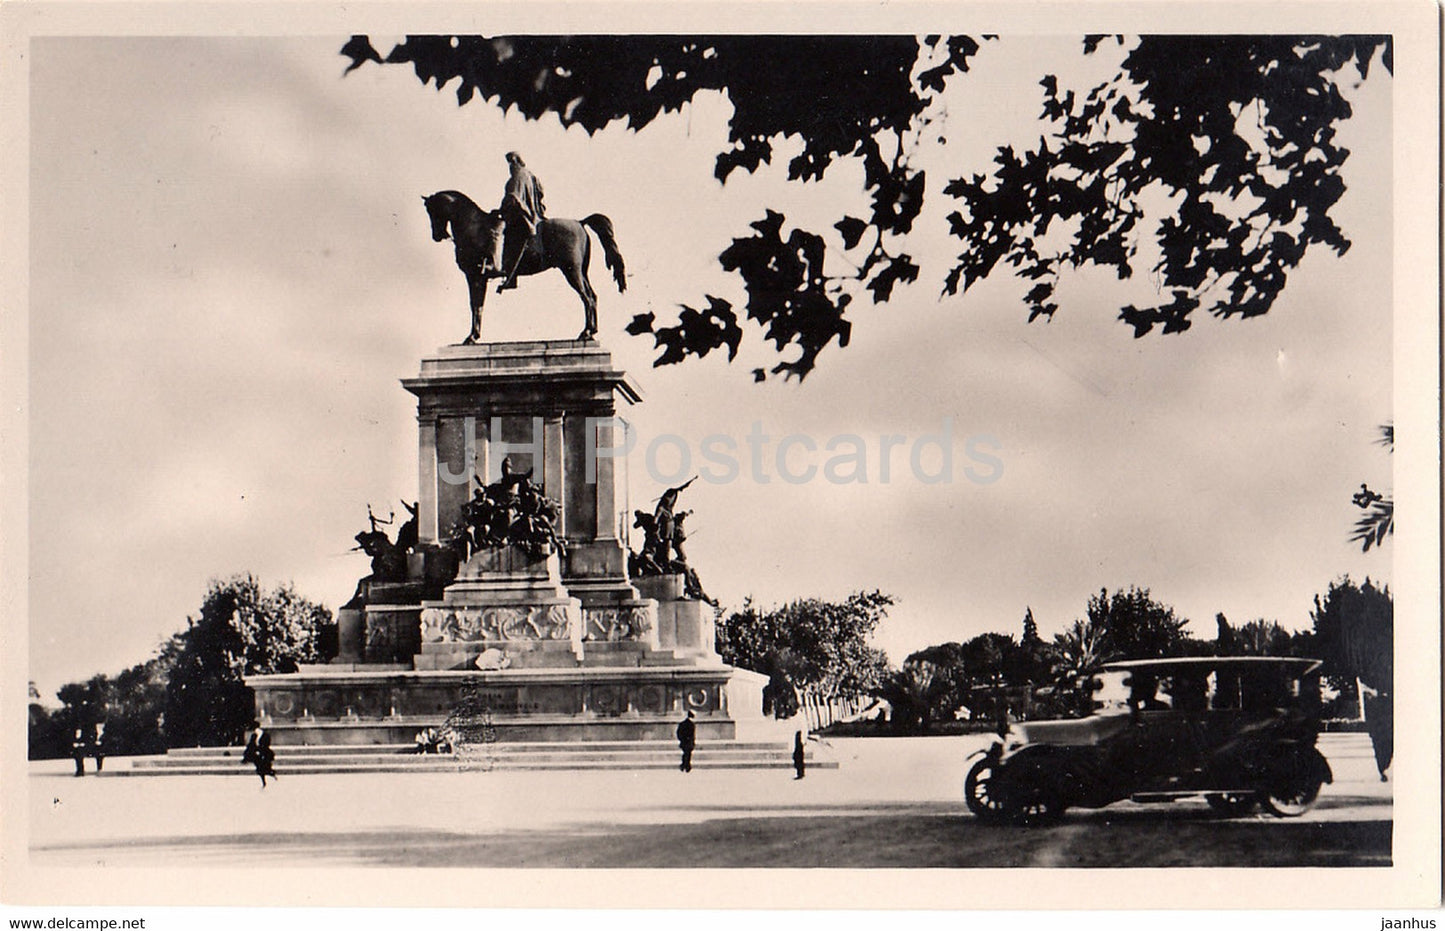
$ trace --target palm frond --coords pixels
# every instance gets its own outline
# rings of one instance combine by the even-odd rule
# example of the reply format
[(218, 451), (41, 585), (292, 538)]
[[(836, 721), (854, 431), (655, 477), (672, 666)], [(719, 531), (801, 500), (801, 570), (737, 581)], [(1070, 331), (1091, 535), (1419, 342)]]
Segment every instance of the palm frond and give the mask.
[(1372, 504), (1369, 509), (1356, 523), (1355, 528), (1349, 539), (1362, 544), (1362, 551), (1367, 552), (1374, 546), (1381, 545), (1386, 537), (1393, 533), (1393, 498), (1386, 498)]

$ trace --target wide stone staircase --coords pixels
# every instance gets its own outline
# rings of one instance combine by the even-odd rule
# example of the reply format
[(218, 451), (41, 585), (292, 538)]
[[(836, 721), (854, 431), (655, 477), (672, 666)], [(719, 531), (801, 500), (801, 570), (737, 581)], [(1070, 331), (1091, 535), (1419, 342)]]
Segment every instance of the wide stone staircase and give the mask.
[[(492, 770), (620, 770), (677, 769), (681, 757), (677, 745), (663, 741), (599, 741), (561, 744), (554, 742), (502, 742), (464, 746), (455, 753), (419, 754), (411, 744), (359, 746), (276, 746), (276, 771), (282, 775), (359, 773), (487, 771)], [(161, 756), (131, 758), (128, 768), (107, 768), (105, 776), (221, 775), (255, 776), (252, 766), (241, 762), (242, 747), (176, 748)], [(780, 741), (699, 741), (691, 762), (695, 770), (728, 769), (792, 768), (792, 747)], [(837, 761), (815, 757), (813, 746), (808, 748), (808, 768), (837, 769)]]

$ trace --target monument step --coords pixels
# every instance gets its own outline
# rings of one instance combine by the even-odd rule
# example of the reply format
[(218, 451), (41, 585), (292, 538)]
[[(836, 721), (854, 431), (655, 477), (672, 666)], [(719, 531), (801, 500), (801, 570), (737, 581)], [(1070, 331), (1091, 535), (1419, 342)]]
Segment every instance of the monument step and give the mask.
[[(313, 764), (278, 767), (280, 774), (288, 776), (341, 774), (412, 773), (447, 773), (481, 771), (608, 771), (677, 770), (678, 764), (675, 756), (667, 761), (636, 761), (624, 764), (608, 761), (521, 761), (441, 758), (421, 764), (382, 762), (349, 765), (341, 763)], [(172, 768), (141, 768), (106, 770), (101, 777), (216, 776), (236, 776), (255, 777), (255, 772), (248, 766), (206, 764)], [(693, 768), (701, 770), (739, 770), (762, 769), (784, 770), (792, 768), (792, 761), (740, 760), (705, 761), (694, 757)], [(837, 770), (837, 761), (808, 762), (808, 770)]]
[[(464, 752), (485, 752), (491, 757), (511, 759), (568, 760), (630, 760), (675, 759), (679, 749), (662, 747), (646, 753), (613, 750), (545, 749), (523, 752), (496, 749), (495, 743), (483, 751), (477, 746), (466, 747)], [(278, 764), (313, 763), (332, 761), (375, 761), (393, 759), (398, 757), (433, 758), (447, 754), (418, 754), (410, 749), (399, 749), (386, 754), (374, 753), (350, 754), (295, 752), (277, 755)], [(135, 761), (134, 766), (159, 768), (208, 764), (231, 764), (241, 759), (239, 752), (208, 756), (168, 757), (147, 758)], [(700, 749), (694, 752), (701, 758), (713, 759), (732, 758), (791, 758), (791, 751), (779, 746), (765, 749), (718, 750)]]
[[(306, 758), (278, 760), (275, 765), (279, 772), (339, 771), (426, 771), (437, 768), (448, 769), (483, 764), (492, 768), (595, 769), (614, 769), (619, 770), (676, 767), (679, 760), (678, 752), (648, 757), (599, 755), (593, 756), (517, 756), (469, 751), (459, 755), (397, 755), (389, 757), (347, 758)], [(202, 770), (222, 772), (253, 772), (252, 768), (238, 759), (179, 762), (173, 764), (133, 765), (128, 772), (135, 774), (174, 774)], [(693, 754), (694, 765), (717, 767), (785, 767), (793, 765), (789, 754), (729, 754), (719, 755)], [(810, 765), (823, 765), (824, 761), (810, 761)]]
[[(676, 754), (676, 743), (660, 741), (594, 741), (575, 743), (537, 742), (497, 742), (489, 745), (489, 752), (498, 755), (524, 756), (531, 754), (551, 754), (555, 755), (601, 753), (638, 756), (659, 753)], [(386, 757), (409, 754), (415, 748), (414, 744), (343, 745), (284, 745), (274, 747), (278, 761), (300, 757)], [(182, 765), (195, 762), (239, 759), (243, 751), (242, 747), (215, 747), (211, 748), (175, 748), (163, 756), (140, 758), (137, 762)], [(791, 746), (775, 741), (704, 741), (697, 746), (699, 754), (791, 752)]]
[[(364, 752), (345, 754), (330, 752), (338, 748), (320, 748), (328, 752), (310, 753), (304, 748), (282, 748), (288, 751), (277, 755), (276, 767), (284, 774), (407, 772), (446, 772), (501, 769), (510, 770), (627, 770), (676, 768), (678, 760), (678, 749), (660, 747), (648, 752), (547, 747), (521, 752), (495, 745), (467, 748), (460, 754), (412, 754), (396, 748), (385, 754), (363, 747)], [(105, 775), (254, 775), (254, 771), (240, 760), (240, 748), (220, 748), (211, 757), (192, 752), (176, 756), (137, 758)], [(695, 767), (705, 769), (791, 768), (791, 751), (772, 743), (765, 748), (698, 748), (693, 757)], [(837, 761), (809, 759), (810, 768), (837, 769)]]

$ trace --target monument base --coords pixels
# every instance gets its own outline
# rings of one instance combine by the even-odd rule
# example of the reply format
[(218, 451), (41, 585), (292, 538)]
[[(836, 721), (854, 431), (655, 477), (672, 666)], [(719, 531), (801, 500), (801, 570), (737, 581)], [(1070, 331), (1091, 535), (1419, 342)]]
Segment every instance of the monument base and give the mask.
[(258, 708), (277, 746), (409, 744), (421, 728), (441, 726), (463, 700), (486, 709), (486, 723), (498, 741), (568, 742), (575, 741), (673, 740), (677, 724), (689, 709), (694, 712), (699, 740), (732, 740), (738, 736), (738, 722), (760, 720), (764, 676), (721, 665), (678, 667), (598, 667), (518, 669), (487, 671), (404, 671), (356, 667), (308, 666), (293, 674), (248, 677)]

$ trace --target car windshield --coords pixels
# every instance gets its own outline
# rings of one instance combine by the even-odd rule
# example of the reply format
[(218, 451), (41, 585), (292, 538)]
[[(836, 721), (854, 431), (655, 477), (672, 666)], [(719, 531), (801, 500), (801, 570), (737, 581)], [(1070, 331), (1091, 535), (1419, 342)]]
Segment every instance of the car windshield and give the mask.
[(1201, 664), (1196, 666), (1166, 664), (1107, 669), (1094, 676), (1093, 713), (1102, 714), (1117, 710), (1201, 712), (1209, 710), (1234, 710), (1250, 712), (1264, 712), (1296, 705), (1303, 693), (1299, 667), (1278, 664), (1221, 663), (1217, 666)]

